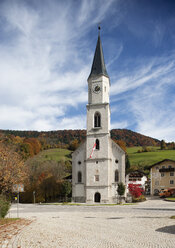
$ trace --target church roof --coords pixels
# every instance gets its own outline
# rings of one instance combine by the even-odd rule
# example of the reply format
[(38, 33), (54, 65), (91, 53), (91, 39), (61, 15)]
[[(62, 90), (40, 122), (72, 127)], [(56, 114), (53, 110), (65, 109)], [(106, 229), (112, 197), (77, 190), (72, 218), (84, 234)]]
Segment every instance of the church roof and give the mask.
[(103, 51), (100, 37), (100, 33), (99, 32), (97, 43), (95, 52), (93, 61), (91, 71), (89, 77), (89, 78), (92, 77), (102, 75), (109, 77), (107, 72), (105, 64), (104, 59)]

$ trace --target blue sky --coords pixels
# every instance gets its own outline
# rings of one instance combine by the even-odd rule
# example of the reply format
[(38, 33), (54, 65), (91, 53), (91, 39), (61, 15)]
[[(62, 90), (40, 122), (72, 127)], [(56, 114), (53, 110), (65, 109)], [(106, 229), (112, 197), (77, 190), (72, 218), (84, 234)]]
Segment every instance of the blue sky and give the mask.
[(106, 66), (111, 82), (111, 92), (110, 96), (111, 106), (111, 128), (127, 128), (155, 138), (175, 141), (175, 31), (175, 0), (170, 0), (63, 0), (0, 0), (0, 129), (35, 130), (86, 129), (87, 81), (90, 71), (98, 34), (97, 25), (101, 23), (101, 36)]

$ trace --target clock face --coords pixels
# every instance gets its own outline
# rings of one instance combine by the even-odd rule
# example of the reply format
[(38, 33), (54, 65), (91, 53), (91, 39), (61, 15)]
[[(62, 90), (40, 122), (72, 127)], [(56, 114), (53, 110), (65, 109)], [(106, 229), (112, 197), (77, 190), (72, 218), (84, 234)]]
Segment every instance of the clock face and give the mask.
[(98, 93), (102, 90), (101, 89), (99, 85), (95, 85), (93, 88), (94, 93)]

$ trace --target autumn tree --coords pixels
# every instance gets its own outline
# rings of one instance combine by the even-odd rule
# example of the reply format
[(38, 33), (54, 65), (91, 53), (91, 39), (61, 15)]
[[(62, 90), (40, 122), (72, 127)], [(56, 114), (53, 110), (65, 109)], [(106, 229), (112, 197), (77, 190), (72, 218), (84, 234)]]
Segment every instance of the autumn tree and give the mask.
[(35, 155), (39, 153), (41, 149), (41, 144), (38, 139), (34, 138), (28, 138), (24, 140), (24, 144), (28, 144), (30, 153), (31, 156)]
[(24, 161), (23, 161), (18, 153), (6, 146), (1, 143), (0, 144), (0, 193), (8, 193), (12, 192), (12, 188), (14, 184), (24, 183), (27, 177), (27, 171), (24, 165)]
[(74, 151), (78, 148), (79, 144), (78, 140), (76, 139), (74, 140), (70, 143), (69, 148), (70, 150)]
[(62, 195), (62, 183), (65, 181), (63, 180), (67, 175), (69, 167), (66, 165), (64, 161), (60, 161), (58, 162), (53, 160), (41, 161), (36, 160), (33, 158), (31, 158), (26, 161), (26, 164), (29, 170), (29, 182), (26, 186), (26, 192), (22, 195), (21, 200), (24, 202), (32, 202), (33, 192), (34, 190), (36, 193), (36, 201), (38, 202), (42, 201), (46, 202), (58, 200), (58, 196)]

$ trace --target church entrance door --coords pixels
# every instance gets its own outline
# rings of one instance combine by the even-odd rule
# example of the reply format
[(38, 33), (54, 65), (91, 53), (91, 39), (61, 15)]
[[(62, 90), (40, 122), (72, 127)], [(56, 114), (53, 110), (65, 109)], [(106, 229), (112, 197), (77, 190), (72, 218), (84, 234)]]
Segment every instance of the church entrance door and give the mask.
[(101, 198), (101, 197), (100, 193), (96, 192), (94, 196), (94, 202), (100, 202)]

